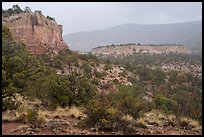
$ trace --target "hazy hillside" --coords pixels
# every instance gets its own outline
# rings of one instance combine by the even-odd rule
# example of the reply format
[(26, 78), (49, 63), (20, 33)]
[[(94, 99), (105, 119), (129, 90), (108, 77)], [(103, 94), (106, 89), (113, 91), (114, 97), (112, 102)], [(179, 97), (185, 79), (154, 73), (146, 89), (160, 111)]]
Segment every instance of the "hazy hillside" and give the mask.
[[(182, 45), (170, 44), (161, 44), (155, 45), (158, 41), (167, 43), (174, 43), (171, 41), (184, 41), (193, 43), (197, 40), (200, 30), (198, 27), (200, 22), (194, 22), (187, 24), (167, 25), (125, 25), (119, 26), (105, 30), (91, 33), (83, 33), (84, 37), (78, 37), (80, 43), (84, 44), (84, 47), (91, 49), (94, 44), (87, 45), (92, 42), (96, 44), (101, 37), (101, 44), (107, 45), (95, 48), (90, 52), (86, 54), (71, 50), (67, 46), (62, 38), (63, 26), (57, 24), (54, 17), (44, 16), (40, 10), (32, 12), (28, 6), (23, 10), (17, 5), (13, 5), (13, 7), (6, 10), (2, 9), (2, 122), (2, 135), (202, 135), (202, 54), (193, 54)], [(104, 44), (106, 40), (107, 43), (128, 43), (126, 44), (110, 45)], [(147, 42), (153, 44), (140, 44), (138, 43)], [(137, 44), (129, 43), (135, 40)]]
[(191, 22), (171, 24), (160, 24), (148, 25), (126, 24), (117, 26), (102, 30), (95, 31), (89, 32), (81, 32), (64, 35), (64, 38), (67, 43), (69, 43), (70, 49), (82, 51), (89, 51), (93, 48), (98, 46), (110, 44), (132, 43), (136, 43), (149, 44), (147, 43), (156, 44), (162, 44), (166, 43), (171, 44), (182, 44), (193, 51), (201, 51), (202, 47), (202, 21), (195, 21)]

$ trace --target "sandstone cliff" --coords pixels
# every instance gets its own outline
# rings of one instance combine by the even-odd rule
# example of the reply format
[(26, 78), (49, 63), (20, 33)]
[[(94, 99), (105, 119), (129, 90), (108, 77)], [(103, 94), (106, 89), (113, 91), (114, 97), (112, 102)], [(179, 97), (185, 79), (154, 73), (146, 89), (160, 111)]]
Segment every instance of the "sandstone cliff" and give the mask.
[(191, 54), (191, 51), (184, 47), (185, 46), (179, 45), (174, 45), (167, 44), (163, 45), (138, 45), (114, 46), (110, 46), (100, 47), (92, 49), (91, 53), (96, 55), (109, 56), (123, 56), (130, 55), (135, 53), (142, 54), (168, 54), (172, 53), (181, 54)]
[(9, 17), (2, 17), (2, 23), (3, 25), (7, 25), (11, 32), (14, 38), (17, 42), (22, 41), (23, 41), (34, 54), (54, 53), (58, 53), (60, 50), (68, 48), (68, 46), (64, 41), (62, 37), (62, 31), (63, 33), (62, 25), (58, 25), (57, 22), (46, 18), (42, 13), (41, 11), (36, 11), (33, 13), (24, 13), (13, 15)]

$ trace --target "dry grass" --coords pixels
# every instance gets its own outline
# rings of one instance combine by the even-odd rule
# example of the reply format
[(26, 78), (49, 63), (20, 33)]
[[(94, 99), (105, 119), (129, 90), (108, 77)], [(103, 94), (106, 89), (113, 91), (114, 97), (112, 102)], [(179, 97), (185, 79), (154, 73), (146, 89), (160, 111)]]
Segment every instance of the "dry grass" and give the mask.
[(64, 117), (68, 116), (68, 112), (67, 114), (68, 110), (69, 109), (65, 108), (58, 107), (53, 111), (43, 110), (39, 110), (39, 114), (45, 117), (49, 118), (53, 117), (51, 118), (55, 117), (56, 118), (59, 117), (59, 118), (62, 117), (66, 116)]
[(202, 127), (199, 123), (199, 122), (190, 118), (184, 117), (178, 118), (174, 115), (167, 115), (157, 110), (153, 110), (149, 112), (148, 112), (143, 115), (145, 116), (137, 120), (137, 123), (140, 123), (140, 125), (148, 125), (165, 126), (171, 126), (175, 127), (176, 126), (180, 126), (187, 129), (193, 129), (197, 131), (202, 129)]
[(145, 128), (149, 125), (162, 126), (164, 125), (168, 118), (166, 115), (157, 110), (153, 110), (144, 114), (144, 117), (142, 117), (136, 120), (138, 121), (136, 122), (139, 127), (141, 127)]
[(201, 130), (202, 128), (202, 127), (199, 123), (199, 122), (190, 118), (185, 117), (181, 117), (179, 120), (179, 122), (180, 126), (188, 129)]
[(199, 123), (198, 121), (191, 119), (189, 124), (187, 124), (193, 128), (197, 129), (201, 129), (202, 128)]
[(181, 117), (179, 120), (179, 123), (181, 127), (187, 127), (190, 122), (190, 120), (189, 119), (185, 117)]
[(141, 118), (136, 121), (142, 125), (148, 125), (163, 126), (170, 126), (168, 125), (175, 126), (176, 124), (176, 116), (174, 115), (167, 115), (157, 110), (153, 110), (144, 114), (144, 117)]
[(15, 102), (18, 107), (17, 110), (13, 111), (7, 111), (3, 116), (3, 120), (6, 121), (26, 122), (31, 123), (35, 123), (39, 124), (44, 122), (44, 117), (38, 115), (38, 110), (40, 109), (41, 105), (41, 101), (37, 99), (36, 99), (32, 101), (29, 100), (25, 97), (20, 94), (16, 93), (11, 99)]
[(167, 126), (172, 126), (172, 127), (176, 126), (178, 122), (177, 123), (177, 119), (175, 115), (168, 115), (167, 118), (167, 123), (168, 121)]
[(202, 126), (199, 125), (194, 128), (191, 130), (194, 131), (198, 132), (202, 131)]
[(7, 122), (26, 122), (27, 120), (26, 114), (23, 113), (25, 112), (13, 111), (7, 110), (7, 113), (6, 111), (2, 117), (2, 121)]
[(84, 115), (84, 109), (80, 107), (77, 107), (73, 106), (69, 108), (69, 107), (64, 108), (58, 107), (53, 111), (41, 110), (40, 109), (39, 114), (45, 117), (55, 118), (66, 117), (71, 117), (69, 116), (76, 118), (80, 118), (78, 119), (86, 117), (85, 113)]
[(131, 115), (127, 114), (125, 115), (121, 118), (121, 119), (125, 121), (130, 122), (134, 121), (134, 119)]
[(145, 122), (150, 125), (162, 126), (163, 124), (163, 120), (166, 118), (161, 112), (154, 110), (153, 111), (145, 113), (144, 117), (143, 117)]
[[(15, 111), (7, 110), (2, 117), (2, 121), (7, 122), (24, 122), (31, 123), (29, 122), (30, 120), (28, 119), (32, 119), (34, 118), (33, 116), (31, 117), (28, 116), (28, 114), (24, 114), (24, 112)], [(45, 123), (45, 117), (41, 115), (37, 115), (35, 116), (36, 118), (34, 122), (37, 122), (39, 124)]]
[(2, 120), (6, 122), (6, 121), (9, 122), (26, 122), (27, 120), (28, 111), (29, 109), (31, 110), (35, 110), (35, 107), (37, 106), (34, 106), (39, 103), (37, 102), (36, 104), (35, 100), (34, 102), (28, 100), (19, 94), (16, 94), (14, 98), (12, 99), (15, 100), (16, 103), (19, 103), (19, 105), (17, 109), (18, 110), (7, 110), (2, 117)]
[(86, 117), (85, 113), (84, 115), (84, 110), (82, 108), (73, 106), (73, 107), (70, 108), (68, 112), (69, 116), (76, 117), (74, 118), (79, 118)]
[(136, 123), (137, 127), (143, 128), (147, 128), (147, 123), (146, 123), (144, 118), (140, 118), (138, 119), (137, 119)]

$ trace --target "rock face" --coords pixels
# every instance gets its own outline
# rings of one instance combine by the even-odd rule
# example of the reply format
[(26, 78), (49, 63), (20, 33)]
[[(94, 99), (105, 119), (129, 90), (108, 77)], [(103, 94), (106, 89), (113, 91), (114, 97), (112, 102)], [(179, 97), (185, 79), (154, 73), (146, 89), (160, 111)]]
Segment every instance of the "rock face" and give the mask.
[(69, 48), (68, 47), (68, 46), (64, 41), (62, 37), (62, 31), (63, 33), (62, 25), (58, 25), (57, 22), (46, 18), (42, 13), (41, 11), (36, 11), (33, 13), (24, 13), (15, 15), (8, 17), (3, 17), (2, 20), (2, 24), (7, 25), (14, 38), (17, 42), (23, 41), (34, 54), (38, 54), (53, 53), (58, 53), (60, 50)]
[(185, 46), (179, 45), (169, 45), (165, 44), (167, 45), (153, 45), (155, 46), (149, 45), (137, 45), (119, 46), (110, 46), (100, 47), (92, 49), (91, 53), (100, 56), (98, 55), (107, 56), (123, 56), (130, 55), (135, 53), (142, 54), (168, 54), (172, 53), (183, 54), (191, 54), (191, 51), (184, 47)]

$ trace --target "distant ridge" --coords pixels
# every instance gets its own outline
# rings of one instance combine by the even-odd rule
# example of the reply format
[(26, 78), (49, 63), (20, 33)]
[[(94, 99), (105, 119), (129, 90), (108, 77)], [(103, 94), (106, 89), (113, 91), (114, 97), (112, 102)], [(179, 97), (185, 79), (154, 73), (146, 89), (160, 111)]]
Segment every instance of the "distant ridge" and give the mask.
[(189, 49), (193, 52), (198, 52), (202, 51), (202, 22), (201, 20), (199, 21), (194, 21), (181, 23), (165, 24), (143, 24), (145, 25), (137, 24), (125, 24), (112, 27), (106, 29), (87, 32), (86, 31), (69, 34), (63, 36), (65, 41), (69, 43), (70, 49), (74, 50), (83, 51), (89, 51), (94, 48), (100, 46), (108, 45), (112, 44), (131, 43), (154, 44), (179, 44), (183, 45)]
[(184, 47), (185, 46), (179, 45), (168, 44), (160, 45), (144, 45), (137, 43), (139, 44), (136, 44), (114, 45), (100, 47), (94, 48), (91, 51), (91, 53), (97, 56), (106, 56), (104, 57), (110, 56), (114, 56), (114, 57), (130, 55), (135, 54), (191, 54), (191, 51)]

